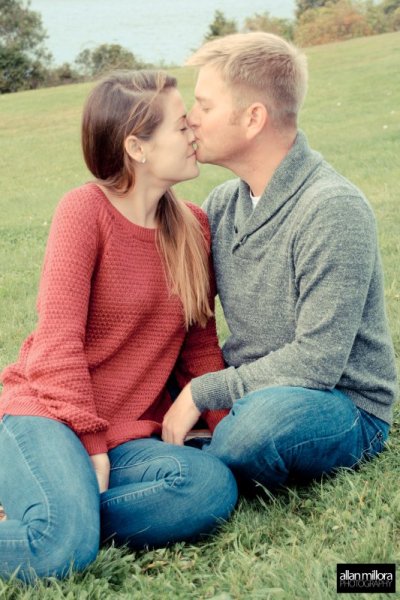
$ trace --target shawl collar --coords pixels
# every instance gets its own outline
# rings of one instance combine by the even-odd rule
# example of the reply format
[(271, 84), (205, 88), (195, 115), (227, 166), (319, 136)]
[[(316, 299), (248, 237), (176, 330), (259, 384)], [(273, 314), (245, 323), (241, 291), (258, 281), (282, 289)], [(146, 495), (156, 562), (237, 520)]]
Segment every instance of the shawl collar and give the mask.
[(238, 233), (240, 239), (246, 238), (266, 223), (290, 200), (295, 197), (300, 188), (313, 170), (323, 161), (323, 157), (317, 152), (310, 149), (305, 134), (299, 131), (292, 147), (275, 171), (269, 183), (265, 189), (254, 211), (250, 199), (250, 188), (246, 182), (240, 179), (235, 219), (235, 229)]

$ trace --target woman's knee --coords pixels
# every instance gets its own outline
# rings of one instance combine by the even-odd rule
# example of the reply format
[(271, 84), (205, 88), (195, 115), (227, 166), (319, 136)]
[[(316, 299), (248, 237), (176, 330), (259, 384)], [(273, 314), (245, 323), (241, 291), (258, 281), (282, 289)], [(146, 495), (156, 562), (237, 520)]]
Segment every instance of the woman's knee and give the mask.
[[(88, 490), (82, 490), (79, 496), (71, 490), (65, 489), (62, 494), (48, 493), (42, 501), (31, 504), (22, 516), (14, 515), (14, 518), (4, 523), (10, 530), (8, 537), (12, 538), (14, 528), (18, 533), (20, 540), (20, 552), (11, 543), (8, 558), (10, 569), (18, 568), (18, 577), (26, 581), (31, 581), (36, 577), (43, 577), (54, 576), (60, 578), (65, 577), (70, 570), (82, 570), (96, 558), (99, 549), (100, 527), (99, 504), (99, 493), (90, 494)], [(23, 556), (23, 561), (17, 558)], [(7, 544), (7, 537), (3, 542)]]
[[(175, 447), (173, 461), (175, 465), (174, 469), (166, 469), (164, 483), (169, 490), (175, 497), (175, 502), (182, 501), (182, 506), (198, 520), (204, 519), (211, 522), (228, 518), (236, 503), (238, 493), (235, 479), (229, 468), (217, 458), (197, 448), (185, 447)], [(165, 466), (169, 465), (170, 459), (168, 459)]]
[[(156, 547), (183, 540), (193, 540), (204, 534), (210, 533), (224, 520), (228, 518), (234, 507), (237, 500), (237, 488), (235, 478), (228, 468), (216, 458), (208, 455), (200, 449), (162, 444), (162, 454), (154, 462), (153, 469), (148, 465), (146, 472), (147, 476), (153, 475), (148, 481), (135, 482), (119, 487), (112, 488), (102, 496), (101, 508), (102, 522), (102, 536), (104, 541), (113, 538), (119, 543), (127, 543), (135, 548), (145, 546)], [(157, 474), (157, 479), (152, 478)]]
[(81, 571), (91, 564), (95, 560), (99, 550), (100, 536), (100, 531), (99, 518), (88, 522), (75, 525), (69, 528), (69, 535), (59, 540), (53, 547), (51, 553), (50, 565), (48, 570), (57, 577), (62, 578), (66, 576), (71, 570), (77, 571)]
[[(99, 549), (100, 523), (99, 508), (88, 510), (84, 502), (76, 501), (68, 512), (64, 511), (60, 515), (61, 523), (54, 522), (38, 544), (44, 557), (48, 553), (49, 570), (58, 577), (64, 577), (70, 569), (81, 571), (95, 560)], [(51, 553), (47, 552), (51, 546)]]
[(194, 476), (195, 483), (191, 493), (196, 511), (203, 512), (211, 518), (216, 524), (222, 520), (227, 519), (236, 505), (238, 494), (237, 484), (234, 476), (231, 470), (218, 458), (200, 450), (201, 454), (200, 459), (196, 462), (197, 466)]
[(33, 583), (37, 578), (50, 577), (64, 578), (73, 570), (81, 571), (94, 561), (99, 549), (99, 526), (98, 519), (89, 519), (84, 523), (66, 515), (64, 515), (62, 526), (57, 527), (57, 519), (53, 518), (51, 523), (39, 523), (35, 521), (26, 525), (26, 540), (21, 539), (19, 546), (15, 544), (10, 550), (6, 561), (2, 566), (0, 573), (6, 580), (14, 575), (27, 583)]

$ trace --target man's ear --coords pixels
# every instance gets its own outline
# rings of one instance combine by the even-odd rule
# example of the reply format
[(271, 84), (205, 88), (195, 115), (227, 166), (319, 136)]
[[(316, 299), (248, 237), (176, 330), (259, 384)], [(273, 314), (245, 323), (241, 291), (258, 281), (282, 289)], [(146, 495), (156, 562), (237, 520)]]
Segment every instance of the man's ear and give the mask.
[(125, 139), (124, 146), (125, 150), (130, 157), (137, 162), (142, 163), (145, 156), (143, 145), (141, 140), (135, 136), (131, 135)]
[(259, 102), (254, 102), (247, 108), (245, 116), (246, 134), (249, 140), (253, 138), (260, 133), (265, 126), (268, 120), (268, 112), (266, 107), (263, 103)]

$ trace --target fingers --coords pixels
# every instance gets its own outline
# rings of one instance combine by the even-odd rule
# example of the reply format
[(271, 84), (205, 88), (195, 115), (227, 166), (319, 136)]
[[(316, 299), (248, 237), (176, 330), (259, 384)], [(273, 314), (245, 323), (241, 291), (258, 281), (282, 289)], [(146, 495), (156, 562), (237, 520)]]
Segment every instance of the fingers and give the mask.
[(96, 473), (99, 487), (99, 492), (101, 493), (105, 492), (108, 488), (109, 482), (108, 477), (106, 478), (100, 474), (98, 473)]
[(183, 445), (184, 442), (185, 432), (179, 430), (179, 425), (175, 423), (171, 423), (169, 419), (164, 419), (162, 427), (162, 440), (167, 443), (178, 445)]
[(162, 439), (166, 442), (177, 445), (183, 445), (186, 435), (192, 428), (198, 420), (200, 416), (200, 412), (195, 405), (192, 398), (190, 384), (185, 386), (164, 417), (162, 431)]
[(109, 485), (110, 463), (107, 453), (101, 453), (103, 454), (92, 455), (90, 456), (91, 460), (96, 476), (98, 483), (100, 493), (101, 493), (107, 490)]

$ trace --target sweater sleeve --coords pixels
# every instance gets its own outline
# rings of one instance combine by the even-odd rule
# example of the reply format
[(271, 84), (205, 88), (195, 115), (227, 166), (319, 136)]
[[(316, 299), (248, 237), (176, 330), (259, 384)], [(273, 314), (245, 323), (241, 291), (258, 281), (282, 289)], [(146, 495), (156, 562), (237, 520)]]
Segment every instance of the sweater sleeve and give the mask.
[(98, 250), (98, 234), (97, 213), (89, 196), (81, 194), (79, 190), (74, 190), (62, 199), (54, 215), (47, 245), (38, 298), (38, 322), (26, 366), (26, 376), (39, 401), (50, 415), (66, 424), (78, 435), (90, 454), (106, 452), (105, 433), (108, 423), (97, 416), (90, 375), (84, 349), (87, 317), (92, 275), (95, 267)]
[(336, 386), (342, 376), (359, 329), (373, 271), (377, 258), (377, 245), (375, 221), (372, 212), (362, 198), (347, 197), (330, 198), (315, 210), (309, 211), (299, 226), (293, 249), (294, 276), (298, 297), (295, 313), (296, 332), (293, 341), (274, 351), (252, 362), (197, 378), (192, 383), (192, 392), (195, 403), (200, 410), (230, 407), (234, 401), (255, 390), (269, 386), (298, 386), (319, 389), (330, 389)]

